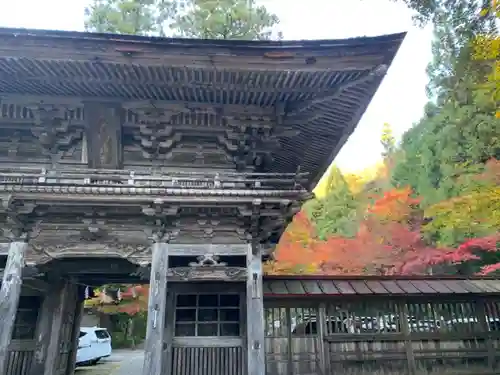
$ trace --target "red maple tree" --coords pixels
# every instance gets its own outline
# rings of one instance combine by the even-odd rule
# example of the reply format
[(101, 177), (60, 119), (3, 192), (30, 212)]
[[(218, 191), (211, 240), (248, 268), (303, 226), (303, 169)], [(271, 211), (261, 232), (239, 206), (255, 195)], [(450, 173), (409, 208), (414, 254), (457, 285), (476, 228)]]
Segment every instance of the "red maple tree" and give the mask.
[[(282, 237), (274, 253), (274, 260), (266, 264), (266, 272), (273, 274), (295, 274), (299, 273), (341, 275), (360, 275), (364, 274), (381, 275), (406, 275), (426, 273), (431, 266), (439, 264), (456, 264), (479, 259), (478, 252), (496, 251), (500, 239), (500, 235), (468, 240), (456, 248), (433, 247), (423, 237), (420, 230), (423, 220), (423, 214), (419, 207), (420, 200), (413, 197), (411, 188), (389, 190), (367, 208), (366, 215), (354, 237), (331, 236), (325, 240), (318, 239), (313, 224), (304, 212), (298, 213)], [(500, 269), (500, 263), (483, 267), (481, 273), (486, 274)]]
[(267, 274), (298, 274), (309, 273), (313, 274), (318, 272), (318, 266), (323, 260), (318, 258), (320, 254), (315, 251), (315, 244), (318, 240), (314, 226), (307, 216), (306, 212), (300, 211), (295, 216), (285, 232), (282, 236), (273, 254), (273, 260), (265, 264), (264, 269)]

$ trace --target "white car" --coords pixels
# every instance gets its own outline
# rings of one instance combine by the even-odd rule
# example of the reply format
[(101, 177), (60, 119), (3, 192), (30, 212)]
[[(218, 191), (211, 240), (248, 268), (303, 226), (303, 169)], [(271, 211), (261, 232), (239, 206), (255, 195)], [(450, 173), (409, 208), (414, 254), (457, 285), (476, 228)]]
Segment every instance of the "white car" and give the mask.
[(111, 344), (111, 337), (106, 329), (95, 327), (81, 327), (79, 337), (76, 364), (77, 366), (88, 365), (86, 364), (95, 365), (101, 359), (110, 356), (112, 351)]

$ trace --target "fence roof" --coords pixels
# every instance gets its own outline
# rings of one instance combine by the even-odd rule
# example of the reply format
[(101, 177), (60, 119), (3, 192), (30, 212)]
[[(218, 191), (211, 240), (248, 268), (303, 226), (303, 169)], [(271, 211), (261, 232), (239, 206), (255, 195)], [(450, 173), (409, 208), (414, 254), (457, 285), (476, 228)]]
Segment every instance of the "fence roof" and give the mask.
[(473, 294), (500, 294), (500, 279), (484, 278), (472, 278), (466, 279), (454, 278), (406, 277), (402, 278), (384, 277), (370, 277), (330, 278), (266, 277), (263, 286), (264, 295), (271, 297), (300, 296), (304, 297), (370, 295), (449, 295), (458, 294), (462, 295)]

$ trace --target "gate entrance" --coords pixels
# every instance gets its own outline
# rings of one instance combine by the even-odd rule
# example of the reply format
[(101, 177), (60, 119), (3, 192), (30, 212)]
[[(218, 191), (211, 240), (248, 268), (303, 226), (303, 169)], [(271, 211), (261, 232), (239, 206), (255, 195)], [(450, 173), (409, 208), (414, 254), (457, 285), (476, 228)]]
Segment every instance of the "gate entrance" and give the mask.
[[(197, 293), (191, 292), (182, 292), (174, 293), (174, 313), (172, 317), (174, 330), (172, 341), (171, 368), (171, 375), (240, 375), (246, 373), (246, 347), (245, 342), (246, 332), (244, 315), (245, 309), (245, 294), (243, 290), (238, 291), (238, 287), (229, 291)], [(221, 285), (210, 288), (214, 291), (222, 291), (228, 287)]]

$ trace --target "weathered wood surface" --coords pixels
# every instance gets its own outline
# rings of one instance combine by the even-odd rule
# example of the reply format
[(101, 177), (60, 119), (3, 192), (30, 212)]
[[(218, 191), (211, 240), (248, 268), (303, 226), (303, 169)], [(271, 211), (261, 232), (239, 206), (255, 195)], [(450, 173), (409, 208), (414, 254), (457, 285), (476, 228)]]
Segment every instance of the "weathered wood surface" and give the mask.
[(7, 362), (6, 372), (1, 375), (27, 375), (29, 372), (33, 358), (35, 347), (35, 343), (31, 340), (13, 340), (10, 345), (9, 350)]
[(100, 102), (85, 102), (84, 106), (86, 125), (86, 140), (88, 165), (90, 168), (107, 169), (120, 169), (122, 166), (122, 157), (123, 153), (122, 142), (122, 125), (124, 112), (120, 106), (114, 106)]
[(143, 375), (156, 375), (161, 373), (164, 368), (164, 362), (165, 327), (167, 310), (167, 282), (168, 260), (168, 244), (161, 242), (157, 242), (153, 244), (153, 251), (150, 282), (150, 289), (148, 307), (148, 316), (146, 338), (144, 351), (145, 355), (143, 369)]
[(263, 282), (262, 278), (263, 274), (260, 247), (258, 244), (248, 244), (247, 267), (248, 270), (246, 286), (247, 300), (247, 304), (246, 308), (247, 312), (247, 375), (262, 375), (265, 371), (264, 313), (263, 298), (263, 292), (262, 288)]
[[(267, 300), (265, 314), (267, 375), (366, 375), (374, 373), (388, 375), (404, 374), (408, 375), (453, 374), (497, 374), (499, 370), (500, 326), (500, 298), (494, 297), (476, 302), (476, 296), (460, 297), (449, 295), (438, 300), (411, 298), (393, 298), (341, 297), (324, 301), (326, 307), (323, 313), (321, 302), (293, 300)], [(478, 303), (483, 305), (480, 309)]]
[(242, 346), (228, 347), (183, 347), (173, 347), (172, 366), (175, 370), (173, 375), (241, 375), (245, 374), (245, 350)]
[(27, 242), (12, 242), (9, 247), (8, 257), (0, 288), (0, 374), (4, 374), (7, 368), (8, 353), (8, 349), (11, 339), (19, 300), (21, 292), (22, 282), (22, 269), (24, 265), (24, 257), (27, 246)]
[(48, 338), (48, 345), (43, 375), (59, 375), (58, 371), (59, 359), (61, 344), (63, 339), (62, 334), (62, 330), (66, 316), (65, 315), (66, 306), (70, 297), (70, 291), (71, 285), (66, 281), (59, 281), (58, 288), (54, 293), (58, 296), (55, 302), (55, 307), (53, 311), (50, 334)]
[(67, 370), (67, 375), (73, 375), (74, 373), (78, 348), (80, 328), (83, 316), (84, 310), (84, 287), (79, 286), (77, 296), (76, 294), (76, 299), (74, 315), (71, 339), (71, 355), (69, 356), (69, 360)]
[(60, 285), (55, 283), (51, 283), (49, 289), (46, 294), (39, 312), (37, 325), (35, 335), (35, 348), (32, 365), (30, 370), (29, 375), (37, 375), (44, 374), (48, 349), (51, 337), (52, 325), (57, 307), (60, 301)]
[(72, 360), (75, 341), (74, 342), (75, 329), (79, 331), (79, 325), (77, 328), (75, 321), (76, 316), (75, 309), (77, 307), (78, 291), (79, 286), (73, 280), (69, 280), (68, 284), (66, 301), (64, 305), (64, 321), (61, 328), (59, 352), (57, 359), (57, 371), (54, 375), (68, 375), (68, 369), (73, 366)]
[[(11, 59), (6, 63), (15, 74), (3, 77), (11, 88), (6, 95), (10, 103), (20, 104), (52, 96), (57, 92), (60, 102), (83, 102), (91, 100), (110, 106), (114, 103), (127, 102), (124, 106), (136, 112), (141, 121), (124, 121), (124, 149), (129, 163), (143, 159), (151, 161), (161, 159), (191, 168), (223, 167), (240, 169), (295, 171), (299, 166), (311, 172), (311, 180), (323, 174), (323, 168), (333, 146), (344, 143), (373, 95), (403, 38), (402, 34), (362, 40), (355, 42), (311, 45), (275, 46), (205, 47), (181, 46), (182, 42), (165, 50), (164, 42), (154, 47), (150, 38), (146, 43), (136, 40), (122, 51), (124, 41), (106, 40), (106, 47), (99, 47), (103, 41), (92, 38), (92, 48), (87, 39), (70, 36), (74, 43), (85, 41), (85, 47), (72, 57), (55, 46), (50, 48), (50, 54), (45, 49), (50, 37), (43, 35), (43, 52), (32, 53), (42, 47), (36, 35), (25, 36), (19, 31), (2, 39), (0, 45), (29, 37), (31, 47), (20, 50), (18, 45), (5, 46), (9, 56), (26, 56), (34, 65), (39, 58), (53, 68), (36, 76), (28, 74), (22, 59)], [(190, 135), (189, 126), (205, 141), (196, 143)], [(293, 102), (301, 109), (287, 113), (286, 102)], [(39, 96), (33, 96), (29, 89), (35, 80)], [(49, 74), (53, 70), (66, 72), (56, 79)], [(167, 109), (167, 115), (153, 116), (157, 111)], [(186, 57), (186, 49), (200, 51)], [(121, 44), (110, 49), (109, 43)], [(66, 38), (57, 37), (58, 43)], [(332, 124), (331, 118), (339, 119)], [(85, 113), (87, 119), (93, 115)], [(267, 118), (262, 119), (263, 111)]]

